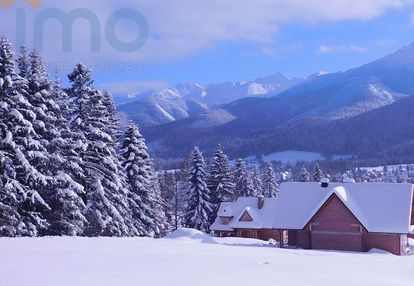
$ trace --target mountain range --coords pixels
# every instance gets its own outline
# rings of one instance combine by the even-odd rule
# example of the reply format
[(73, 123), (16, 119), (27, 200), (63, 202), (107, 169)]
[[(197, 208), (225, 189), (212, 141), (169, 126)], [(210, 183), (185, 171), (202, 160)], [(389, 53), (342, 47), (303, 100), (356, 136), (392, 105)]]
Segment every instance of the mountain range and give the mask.
[[(412, 118), (414, 86), (414, 44), (403, 48), (390, 55), (357, 68), (342, 72), (327, 74), (319, 74), (299, 79), (291, 79), (279, 74), (250, 82), (227, 83), (216, 85), (180, 85), (174, 88), (146, 94), (138, 101), (121, 106), (119, 110), (140, 124), (156, 156), (167, 158), (185, 156), (194, 145), (198, 145), (209, 154), (219, 142), (223, 145), (231, 157), (258, 155), (287, 150), (317, 151), (327, 155), (344, 154), (367, 158), (394, 156), (410, 156), (409, 148), (413, 145), (414, 131), (411, 124)], [(161, 105), (163, 98), (171, 99), (173, 95), (177, 99), (169, 101), (169, 109), (164, 108), (163, 116), (153, 113), (145, 102), (151, 101), (151, 106)], [(174, 112), (172, 101), (184, 110), (177, 116)], [(144, 117), (151, 118), (146, 122), (142, 122)]]
[(148, 127), (175, 121), (198, 115), (222, 105), (232, 102), (239, 99), (250, 97), (270, 97), (278, 94), (306, 80), (302, 78), (290, 78), (280, 73), (274, 75), (257, 79), (253, 81), (245, 82), (225, 82), (217, 84), (206, 84), (190, 83), (180, 84), (172, 88), (167, 88), (157, 91), (151, 91), (136, 95), (134, 101), (122, 104), (118, 107), (118, 111), (129, 118), (135, 121), (142, 127)]

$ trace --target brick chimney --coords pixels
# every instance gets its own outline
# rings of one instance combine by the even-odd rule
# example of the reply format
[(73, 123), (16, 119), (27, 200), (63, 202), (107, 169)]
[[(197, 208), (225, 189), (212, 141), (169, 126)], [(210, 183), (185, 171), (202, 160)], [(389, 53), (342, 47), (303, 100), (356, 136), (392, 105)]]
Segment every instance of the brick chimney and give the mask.
[(264, 205), (265, 199), (263, 195), (259, 195), (261, 196), (258, 196), (258, 209), (262, 209)]
[(321, 187), (324, 188), (328, 188), (329, 186), (329, 182), (330, 182), (328, 178), (322, 178), (321, 181)]

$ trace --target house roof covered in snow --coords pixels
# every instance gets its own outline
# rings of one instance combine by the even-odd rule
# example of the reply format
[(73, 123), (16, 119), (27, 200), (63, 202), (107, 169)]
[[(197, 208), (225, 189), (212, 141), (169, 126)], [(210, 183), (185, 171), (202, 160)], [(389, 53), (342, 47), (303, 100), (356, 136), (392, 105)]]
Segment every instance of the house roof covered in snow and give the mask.
[[(222, 213), (232, 213), (232, 220), (224, 227), (233, 229), (242, 228), (260, 229), (264, 228), (287, 229), (303, 229), (312, 218), (330, 197), (334, 194), (338, 197), (369, 232), (394, 233), (409, 233), (413, 198), (413, 185), (407, 184), (363, 183), (329, 183), (327, 188), (322, 187), (320, 183), (282, 183), (279, 198), (266, 198), (262, 209), (258, 209), (258, 198), (239, 198), (235, 203), (223, 203), (220, 207), (218, 214), (220, 218)], [(247, 208), (254, 221), (241, 221), (240, 219)], [(211, 226), (211, 230), (220, 230), (222, 223), (219, 218)]]

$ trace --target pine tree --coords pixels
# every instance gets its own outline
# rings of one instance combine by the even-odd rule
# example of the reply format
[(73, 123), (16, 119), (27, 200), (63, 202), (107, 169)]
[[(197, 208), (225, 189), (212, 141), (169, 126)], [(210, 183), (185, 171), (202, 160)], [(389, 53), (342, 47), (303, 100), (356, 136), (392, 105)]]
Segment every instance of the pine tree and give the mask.
[(324, 176), (324, 174), (320, 167), (320, 163), (318, 161), (315, 165), (315, 170), (313, 178), (313, 181), (318, 182), (322, 181), (321, 180)]
[(302, 166), (301, 170), (297, 178), (297, 181), (300, 182), (309, 182), (311, 181), (309, 172), (307, 170), (305, 166)]
[(48, 227), (46, 220), (42, 217), (42, 212), (50, 208), (38, 192), (46, 187), (50, 179), (34, 167), (32, 163), (43, 160), (45, 151), (32, 124), (37, 118), (33, 111), (34, 107), (28, 101), (28, 81), (15, 73), (11, 44), (7, 39), (1, 38), (0, 43), (0, 131), (1, 135), (0, 148), (0, 168), (1, 176), (0, 205), (3, 211), (8, 213), (8, 218), (1, 227), (3, 235), (13, 236), (22, 235), (35, 236)]
[(209, 231), (210, 221), (210, 217), (213, 210), (211, 198), (206, 182), (205, 162), (203, 156), (197, 146), (192, 152), (189, 172), (188, 177), (188, 181), (189, 185), (188, 190), (188, 197), (186, 207), (185, 222), (185, 226), (203, 231)]
[(30, 63), (29, 52), (27, 48), (28, 47), (23, 46), (20, 48), (20, 52), (17, 60), (19, 71), (19, 73), (20, 77), (28, 79), (31, 72)]
[(209, 189), (212, 196), (212, 201), (216, 209), (221, 202), (227, 202), (233, 200), (234, 196), (233, 192), (234, 188), (233, 184), (231, 180), (231, 174), (230, 167), (227, 155), (223, 151), (220, 145), (219, 145), (216, 150), (211, 162), (209, 176), (207, 184)]
[(260, 171), (260, 169), (256, 167), (253, 172), (252, 178), (253, 188), (255, 192), (255, 194), (260, 195), (264, 194), (263, 193), (263, 184), (262, 177)]
[(86, 223), (86, 218), (84, 215), (86, 206), (83, 200), (85, 196), (85, 192), (84, 187), (80, 183), (84, 177), (84, 173), (81, 167), (81, 162), (79, 156), (76, 152), (76, 146), (69, 125), (67, 118), (68, 111), (67, 98), (67, 94), (62, 90), (59, 78), (57, 74), (55, 79), (51, 86), (50, 96), (47, 101), (48, 113), (54, 119), (47, 124), (53, 126), (47, 126), (49, 135), (49, 140), (48, 150), (51, 157), (51, 163), (49, 168), (53, 168), (54, 184), (54, 188), (49, 191), (46, 200), (52, 209), (44, 214), (50, 226), (47, 231), (47, 235), (63, 235), (70, 236), (83, 234)]
[(242, 159), (238, 159), (236, 163), (234, 176), (235, 194), (239, 197), (255, 197), (257, 194), (254, 188), (250, 172), (246, 169), (246, 164)]
[(161, 193), (162, 198), (167, 202), (172, 202), (174, 195), (174, 191), (176, 182), (175, 173), (166, 171), (159, 173), (158, 178), (159, 178), (159, 182)]
[(149, 155), (147, 151), (145, 140), (139, 131), (139, 129), (135, 124), (131, 122), (125, 133), (121, 154), (123, 159), (122, 165), (127, 176), (127, 181), (130, 187), (130, 210), (132, 213), (132, 217), (139, 236), (161, 236), (166, 233), (164, 202), (161, 197), (159, 186), (152, 167), (152, 163)]
[[(12, 154), (9, 153), (7, 149), (12, 149), (8, 145), (7, 138), (3, 137), (3, 134), (0, 134), (4, 139), (0, 141), (0, 237), (13, 237), (26, 234), (25, 228), (26, 228), (25, 224), (21, 222), (22, 220), (18, 210), (24, 198), (25, 191), (23, 186), (16, 180), (16, 175), (14, 166), (11, 158)], [(2, 113), (0, 108), (0, 110), (0, 116)]]
[(174, 201), (176, 185), (177, 184), (176, 180), (175, 173), (165, 171), (163, 172), (159, 172), (158, 174), (159, 186), (160, 190), (161, 198), (164, 202), (164, 212), (167, 218), (169, 226), (173, 225), (175, 221), (175, 214), (174, 207), (175, 199)]
[(174, 176), (175, 178), (175, 182), (173, 200), (173, 216), (174, 220), (173, 225), (174, 229), (178, 229), (178, 227), (184, 225), (183, 221), (185, 212), (185, 204), (187, 197), (187, 185), (188, 170), (184, 167), (177, 171), (176, 171)]
[(210, 192), (213, 210), (210, 216), (210, 225), (215, 221), (217, 212), (221, 202), (226, 202), (230, 201), (234, 199), (234, 187), (232, 182), (231, 175), (230, 167), (227, 155), (223, 151), (220, 145), (219, 145), (216, 150), (211, 162), (209, 175), (207, 183)]
[(279, 190), (279, 186), (276, 181), (276, 177), (272, 164), (268, 162), (266, 167), (266, 171), (264, 175), (263, 182), (263, 195), (268, 198), (273, 198), (278, 196)]
[[(39, 192), (50, 208), (43, 211), (43, 215), (50, 226), (39, 234), (46, 235), (79, 235), (83, 233), (86, 218), (81, 214), (86, 207), (81, 197), (84, 193), (84, 188), (76, 180), (80, 167), (77, 163), (79, 159), (77, 154), (73, 154), (74, 146), (67, 119), (66, 94), (60, 89), (60, 82), (53, 83), (49, 78), (45, 66), (39, 53), (31, 51), (28, 60), (23, 51), (19, 60), (20, 65), (28, 69), (26, 75), (28, 82), (28, 94), (27, 99), (33, 107), (33, 112), (36, 116), (33, 126), (38, 135), (44, 151), (40, 160), (33, 160), (34, 167), (50, 178), (47, 185)], [(28, 64), (22, 64), (29, 60)]]
[(119, 141), (120, 137), (119, 126), (119, 121), (116, 115), (116, 110), (112, 95), (109, 92), (105, 91), (102, 96), (103, 96), (102, 103), (105, 107), (108, 113), (108, 122), (109, 124), (107, 128), (110, 135), (113, 139), (113, 147), (117, 149), (118, 149)]
[(171, 225), (169, 217), (167, 213), (168, 205), (166, 201), (162, 198), (160, 185), (159, 184), (159, 179), (158, 174), (152, 167), (151, 173), (155, 175), (152, 176), (152, 182), (151, 186), (152, 194), (152, 205), (154, 216), (154, 236), (158, 238), (166, 236), (171, 229)]
[(114, 148), (114, 143), (111, 132), (112, 123), (110, 119), (107, 106), (103, 104), (104, 99), (101, 93), (94, 89), (91, 71), (79, 63), (69, 77), (72, 87), (68, 91), (72, 105), (71, 116), (71, 129), (76, 135), (77, 149), (82, 159), (82, 167), (85, 173), (85, 181), (84, 179), (86, 207), (85, 216), (89, 222), (84, 233), (89, 236), (122, 236), (136, 234), (136, 230), (129, 214), (128, 193), (126, 179)]
[(6, 39), (0, 38), (0, 236), (14, 236), (23, 235), (25, 231), (25, 226), (21, 221), (22, 219), (18, 210), (24, 199), (26, 191), (25, 186), (17, 180), (17, 170), (16, 170), (18, 159), (15, 149), (16, 145), (13, 141), (12, 134), (13, 126), (9, 120), (14, 119), (10, 113), (15, 107), (16, 103), (12, 100), (16, 96), (16, 92), (13, 88), (12, 78), (15, 77), (14, 70), (14, 64), (12, 60), (13, 57), (11, 45)]

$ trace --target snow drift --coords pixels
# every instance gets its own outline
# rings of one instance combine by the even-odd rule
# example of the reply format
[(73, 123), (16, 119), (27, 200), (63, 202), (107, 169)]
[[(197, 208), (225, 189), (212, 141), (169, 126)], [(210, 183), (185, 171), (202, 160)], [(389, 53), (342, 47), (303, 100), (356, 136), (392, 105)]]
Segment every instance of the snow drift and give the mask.
[(173, 232), (166, 237), (167, 239), (171, 239), (184, 241), (195, 242), (205, 243), (212, 244), (216, 244), (217, 242), (211, 237), (209, 235), (202, 232), (194, 229), (185, 228), (181, 228)]

